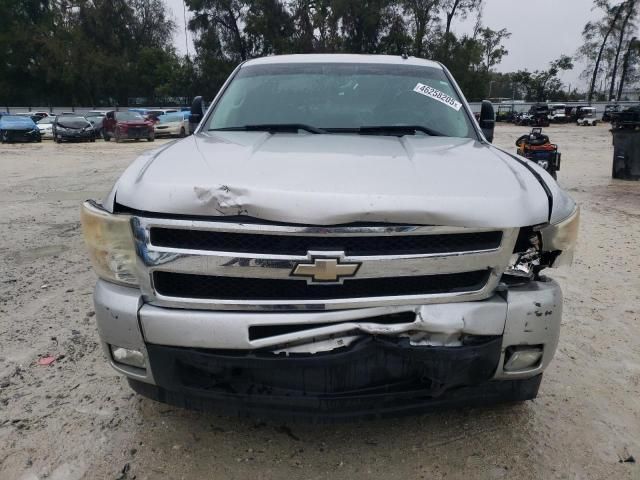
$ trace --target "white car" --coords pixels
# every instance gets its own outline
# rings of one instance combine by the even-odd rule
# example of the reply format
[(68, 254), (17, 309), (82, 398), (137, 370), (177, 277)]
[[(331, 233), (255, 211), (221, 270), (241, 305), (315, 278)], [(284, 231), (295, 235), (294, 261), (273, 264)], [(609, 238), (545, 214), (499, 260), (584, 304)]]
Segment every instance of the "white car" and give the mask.
[(164, 136), (170, 136), (185, 137), (189, 132), (189, 122), (190, 112), (174, 112), (161, 115), (158, 118), (158, 122), (155, 126), (155, 132), (157, 137)]
[(27, 116), (31, 117), (34, 116), (47, 117), (52, 115), (45, 111), (29, 111), (27, 112), (18, 112), (13, 114), (13, 115), (22, 116)]
[(598, 122), (596, 115), (596, 111), (595, 107), (586, 107), (581, 109), (580, 115), (577, 121), (577, 126), (597, 126)]
[(548, 117), (550, 121), (557, 123), (562, 123), (567, 121), (566, 110), (566, 104), (549, 104), (550, 112)]
[(42, 139), (53, 139), (53, 123), (57, 117), (54, 116), (47, 116), (39, 120), (36, 124), (40, 131)]

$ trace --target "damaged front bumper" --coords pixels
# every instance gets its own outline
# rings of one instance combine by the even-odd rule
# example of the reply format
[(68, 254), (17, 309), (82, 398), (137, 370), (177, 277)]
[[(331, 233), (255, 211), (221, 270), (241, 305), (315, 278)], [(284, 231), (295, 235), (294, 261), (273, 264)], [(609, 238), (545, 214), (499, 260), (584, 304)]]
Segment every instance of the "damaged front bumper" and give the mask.
[[(274, 412), (293, 417), (312, 414), (324, 417), (373, 416), (402, 412), (416, 412), (435, 405), (458, 405), (462, 403), (494, 403), (501, 400), (523, 400), (535, 397), (542, 373), (553, 357), (558, 341), (563, 296), (557, 283), (548, 278), (517, 287), (504, 288), (485, 301), (299, 313), (229, 312), (162, 308), (145, 304), (138, 290), (99, 281), (95, 292), (96, 316), (102, 341), (112, 367), (129, 377), (134, 389), (155, 399), (192, 408), (215, 408), (237, 412)], [(533, 364), (514, 370), (505, 367), (514, 351), (529, 347), (538, 349), (542, 355)], [(114, 346), (141, 352), (144, 359), (144, 367), (135, 367), (115, 361), (112, 352)]]

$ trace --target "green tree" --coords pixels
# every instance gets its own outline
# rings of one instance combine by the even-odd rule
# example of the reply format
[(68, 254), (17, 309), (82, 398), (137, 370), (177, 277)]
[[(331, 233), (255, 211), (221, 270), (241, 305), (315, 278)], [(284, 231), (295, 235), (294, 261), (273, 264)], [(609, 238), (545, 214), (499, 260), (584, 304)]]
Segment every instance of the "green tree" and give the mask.
[(49, 77), (46, 75), (50, 66), (48, 52), (49, 34), (55, 30), (55, 14), (54, 5), (49, 0), (0, 0), (0, 58), (0, 101), (5, 105), (14, 102), (30, 104), (40, 92), (44, 84), (46, 88), (54, 85), (48, 83)]
[[(595, 56), (592, 75), (587, 97), (588, 101), (591, 102), (596, 87), (596, 83), (600, 70), (600, 65), (608, 42), (612, 33), (616, 27), (623, 11), (624, 3), (615, 6), (611, 6), (608, 0), (595, 0), (593, 5), (604, 10), (606, 15), (599, 22), (588, 22), (583, 29), (583, 37), (585, 44), (589, 44), (593, 46), (600, 45)], [(582, 53), (586, 52), (583, 48)]]
[(494, 66), (500, 63), (503, 57), (508, 54), (508, 50), (501, 44), (512, 35), (504, 28), (500, 30), (496, 31), (488, 27), (478, 29), (478, 35), (483, 51), (484, 67), (488, 72)]
[(471, 12), (476, 11), (482, 6), (482, 0), (443, 0), (442, 7), (445, 13), (446, 23), (445, 34), (449, 34), (451, 31), (451, 25), (453, 20), (457, 15), (463, 19), (466, 19)]
[(614, 91), (619, 59), (628, 30), (630, 26), (635, 27), (635, 22), (638, 12), (638, 0), (627, 0), (623, 6), (623, 15), (619, 30), (617, 33), (618, 39), (615, 51), (615, 57), (612, 70), (612, 75), (610, 83), (609, 100), (614, 99)]
[(430, 23), (437, 19), (437, 15), (441, 0), (401, 0), (401, 4), (405, 15), (410, 19), (409, 22), (413, 39), (413, 48), (411, 53), (415, 56), (420, 57), (425, 53), (426, 47), (425, 43), (428, 38), (428, 32)]
[(550, 63), (548, 70), (537, 70), (533, 72), (522, 70), (517, 72), (512, 75), (512, 81), (521, 87), (526, 91), (526, 99), (536, 101), (542, 102), (548, 99), (557, 97), (563, 86), (557, 75), (562, 71), (573, 69), (573, 63), (572, 58), (564, 55)]
[(246, 24), (244, 29), (247, 36), (247, 42), (250, 56), (261, 56), (293, 52), (293, 40), (295, 29), (294, 20), (280, 0), (254, 0), (249, 7), (245, 18)]

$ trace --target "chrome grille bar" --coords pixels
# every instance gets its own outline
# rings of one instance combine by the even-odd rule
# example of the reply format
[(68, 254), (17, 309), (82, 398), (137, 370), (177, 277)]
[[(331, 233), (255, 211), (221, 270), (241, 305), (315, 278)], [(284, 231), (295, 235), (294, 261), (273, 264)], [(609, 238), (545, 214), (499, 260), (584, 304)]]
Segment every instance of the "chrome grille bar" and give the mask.
[(302, 255), (235, 253), (172, 247), (161, 247), (151, 244), (151, 228), (165, 228), (268, 235), (359, 237), (375, 236), (456, 234), (495, 231), (497, 229), (433, 226), (377, 225), (367, 226), (310, 227), (300, 226), (264, 225), (135, 217), (132, 224), (138, 253), (138, 272), (145, 301), (158, 306), (218, 310), (326, 310), (395, 305), (410, 305), (484, 299), (490, 296), (510, 258), (517, 236), (518, 229), (502, 229), (502, 241), (498, 248), (459, 252), (394, 255), (343, 256), (343, 261), (362, 263), (355, 278), (346, 281), (390, 277), (404, 277), (460, 273), (482, 270), (489, 270), (488, 282), (478, 290), (432, 294), (380, 297), (373, 292), (370, 297), (315, 300), (230, 300), (185, 298), (162, 296), (153, 288), (153, 272), (165, 272), (222, 277), (283, 280), (291, 278), (290, 273), (298, 263), (308, 261), (314, 252)]

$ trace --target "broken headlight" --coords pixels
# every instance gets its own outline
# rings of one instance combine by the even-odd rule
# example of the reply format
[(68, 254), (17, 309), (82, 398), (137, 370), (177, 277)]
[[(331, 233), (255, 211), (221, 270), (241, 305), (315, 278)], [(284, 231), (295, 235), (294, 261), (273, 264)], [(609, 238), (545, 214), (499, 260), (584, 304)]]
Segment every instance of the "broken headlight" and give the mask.
[(571, 265), (578, 234), (580, 213), (579, 208), (576, 206), (570, 215), (558, 223), (544, 226), (538, 229), (541, 235), (543, 252), (549, 256), (549, 266), (554, 266)]
[(120, 214), (114, 215), (102, 209), (91, 201), (83, 202), (81, 213), (81, 222), (85, 240), (93, 266), (98, 276), (107, 281), (130, 286), (138, 284), (135, 268), (136, 258), (130, 216)]
[(539, 234), (530, 228), (522, 228), (512, 255), (502, 278), (504, 282), (510, 285), (525, 283), (534, 279), (541, 268), (541, 260), (542, 256), (540, 238)]
[(512, 285), (524, 283), (537, 278), (538, 273), (545, 268), (572, 264), (579, 223), (579, 210), (577, 206), (570, 215), (560, 222), (532, 228), (526, 227), (521, 229), (514, 251), (502, 278), (505, 283)]

